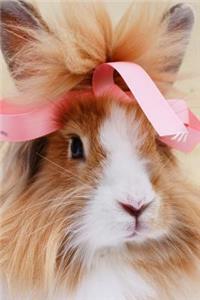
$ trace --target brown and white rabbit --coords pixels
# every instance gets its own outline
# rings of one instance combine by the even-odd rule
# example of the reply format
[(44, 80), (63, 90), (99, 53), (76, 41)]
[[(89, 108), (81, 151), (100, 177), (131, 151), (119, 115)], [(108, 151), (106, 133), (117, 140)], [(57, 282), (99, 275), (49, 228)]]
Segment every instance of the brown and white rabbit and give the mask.
[[(63, 129), (53, 134), (30, 142), (2, 144), (3, 156), (3, 166), (0, 225), (1, 300), (166, 300), (200, 300), (200, 193), (187, 183), (170, 148), (158, 141), (155, 131), (136, 102), (127, 103), (109, 93), (102, 98), (86, 97), (82, 96), (71, 99), (67, 110), (60, 108), (60, 117), (57, 121), (63, 123)], [(98, 64), (108, 61), (131, 61), (139, 64), (148, 72), (165, 96), (171, 89), (188, 43), (194, 19), (193, 10), (184, 3), (166, 9), (155, 3), (144, 3), (131, 6), (114, 30), (102, 4), (65, 1), (47, 2), (37, 1), (2, 1), (1, 6), (2, 51), (19, 92), (13, 99), (23, 102), (46, 101), (57, 99), (71, 89), (86, 89), (91, 86), (91, 73)], [(121, 87), (126, 88), (120, 80), (116, 79)]]

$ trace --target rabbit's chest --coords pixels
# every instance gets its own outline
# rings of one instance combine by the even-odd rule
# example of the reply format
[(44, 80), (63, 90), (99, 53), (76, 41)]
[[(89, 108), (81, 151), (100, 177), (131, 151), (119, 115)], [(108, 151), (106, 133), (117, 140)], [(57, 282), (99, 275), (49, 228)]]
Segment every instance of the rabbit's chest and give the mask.
[(115, 264), (117, 265), (109, 266), (104, 265), (100, 266), (95, 270), (87, 277), (83, 281), (79, 287), (73, 300), (122, 300), (132, 300), (151, 299), (154, 295), (152, 287), (148, 284), (141, 278), (139, 274), (128, 268)]

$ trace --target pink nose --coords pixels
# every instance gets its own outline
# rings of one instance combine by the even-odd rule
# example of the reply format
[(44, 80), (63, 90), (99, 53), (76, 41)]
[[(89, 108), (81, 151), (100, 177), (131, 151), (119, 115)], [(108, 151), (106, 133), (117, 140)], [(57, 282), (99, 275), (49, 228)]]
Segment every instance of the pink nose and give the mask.
[(146, 205), (144, 200), (140, 200), (138, 201), (131, 199), (131, 201), (130, 202), (130, 198), (125, 202), (119, 202), (120, 205), (125, 212), (134, 217), (137, 218), (143, 213), (150, 204), (150, 203), (147, 204)]
[(135, 210), (140, 210), (140, 208), (144, 205), (145, 201), (146, 203), (145, 198), (139, 198), (141, 199), (134, 198), (130, 196), (128, 196), (127, 199), (127, 201), (125, 201), (125, 204), (127, 204), (133, 207), (134, 207)]
[(134, 217), (139, 217), (141, 214), (143, 210), (142, 208), (144, 207), (136, 208), (133, 206), (129, 204), (123, 203), (120, 202), (120, 206), (122, 207), (124, 211), (128, 213), (130, 215)]

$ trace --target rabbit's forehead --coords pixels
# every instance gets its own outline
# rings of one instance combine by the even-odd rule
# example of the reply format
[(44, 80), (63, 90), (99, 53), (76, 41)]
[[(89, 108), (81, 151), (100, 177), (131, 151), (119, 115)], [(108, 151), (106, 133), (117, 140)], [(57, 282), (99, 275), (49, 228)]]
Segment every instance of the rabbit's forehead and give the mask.
[(104, 153), (104, 157), (106, 157), (109, 161), (109, 163), (116, 162), (116, 164), (123, 164), (123, 166), (131, 164), (137, 165), (138, 161), (146, 162), (152, 159), (156, 155), (157, 149), (156, 151), (155, 133), (153, 129), (148, 122), (148, 121), (138, 108), (137, 106), (127, 106), (121, 105), (117, 103), (112, 103), (109, 112), (101, 123), (98, 132), (98, 141), (100, 146), (100, 150)]
[[(97, 154), (101, 152), (105, 154), (111, 152), (124, 152), (128, 151), (139, 150), (153, 140), (154, 132), (147, 119), (135, 101), (129, 102), (108, 98), (102, 99), (84, 99), (76, 102), (67, 113), (65, 118), (66, 122), (64, 128), (64, 134), (70, 133), (74, 133), (80, 136), (86, 144), (88, 149), (90, 148), (90, 153), (98, 152)], [(95, 144), (95, 148), (90, 146)]]
[(117, 151), (123, 152), (132, 151), (140, 148), (142, 142), (144, 138), (144, 136), (141, 131), (142, 120), (136, 115), (136, 111), (133, 107), (131, 110), (127, 110), (127, 108), (116, 104), (112, 104), (110, 108), (110, 112), (107, 116), (103, 121), (99, 129), (99, 140), (103, 148), (108, 152), (119, 152)]

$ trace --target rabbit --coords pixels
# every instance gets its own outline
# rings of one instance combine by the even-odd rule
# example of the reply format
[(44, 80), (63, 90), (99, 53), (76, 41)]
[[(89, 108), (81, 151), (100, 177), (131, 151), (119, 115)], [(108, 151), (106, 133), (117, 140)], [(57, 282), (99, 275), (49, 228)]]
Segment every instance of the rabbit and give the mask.
[[(90, 89), (93, 70), (101, 63), (112, 61), (128, 61), (136, 63), (144, 68), (165, 96), (171, 92), (187, 47), (194, 22), (194, 11), (189, 5), (181, 3), (175, 5), (139, 2), (130, 6), (117, 25), (113, 26), (111, 19), (102, 3), (57, 1), (49, 3), (38, 1), (1, 1), (2, 52), (13, 80), (17, 88), (10, 99), (20, 104), (54, 101), (71, 91), (77, 91), (68, 102), (67, 107), (61, 104), (56, 122), (62, 125), (58, 131), (31, 141), (1, 144), (2, 162), (0, 225), (1, 300), (200, 300), (200, 191), (189, 183), (182, 172), (175, 154), (171, 148), (160, 141), (154, 129), (135, 100), (128, 102), (109, 91), (99, 97), (85, 93)], [(125, 92), (128, 88), (115, 73), (115, 81)]]

